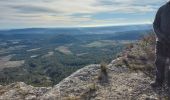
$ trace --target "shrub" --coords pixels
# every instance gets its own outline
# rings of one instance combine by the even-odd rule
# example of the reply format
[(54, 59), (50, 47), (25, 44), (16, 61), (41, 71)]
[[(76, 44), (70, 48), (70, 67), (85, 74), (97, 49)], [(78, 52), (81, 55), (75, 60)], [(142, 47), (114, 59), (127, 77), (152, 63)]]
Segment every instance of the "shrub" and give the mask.
[(93, 83), (89, 85), (89, 91), (91, 92), (96, 91), (96, 85), (97, 84)]
[(103, 62), (100, 64), (101, 73), (105, 74), (106, 76), (107, 74), (107, 64)]
[(100, 82), (101, 83), (107, 83), (108, 82), (108, 78), (107, 65), (106, 63), (101, 63), (100, 67), (100, 71), (98, 75), (98, 79)]

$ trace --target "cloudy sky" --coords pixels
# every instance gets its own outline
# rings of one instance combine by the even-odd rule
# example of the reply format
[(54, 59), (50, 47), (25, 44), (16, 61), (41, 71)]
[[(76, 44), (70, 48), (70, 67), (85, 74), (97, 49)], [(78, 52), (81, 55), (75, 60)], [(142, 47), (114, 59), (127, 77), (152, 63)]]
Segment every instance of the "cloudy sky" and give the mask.
[(131, 24), (135, 24), (152, 23), (155, 14), (157, 9), (168, 0), (0, 0), (0, 29), (18, 28), (35, 27), (64, 27), (95, 26), (116, 25)]

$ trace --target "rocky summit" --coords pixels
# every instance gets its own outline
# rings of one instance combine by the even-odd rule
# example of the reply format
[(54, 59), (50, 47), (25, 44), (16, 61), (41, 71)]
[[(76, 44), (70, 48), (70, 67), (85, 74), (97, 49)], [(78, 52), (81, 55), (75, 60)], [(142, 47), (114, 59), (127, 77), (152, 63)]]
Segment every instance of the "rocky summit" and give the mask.
[[(79, 70), (53, 87), (34, 87), (21, 82), (14, 83), (7, 86), (0, 86), (0, 100), (159, 100), (159, 98), (166, 98), (166, 95), (164, 95), (164, 91), (160, 90), (153, 90), (150, 86), (151, 78), (145, 75), (144, 73), (140, 72), (130, 72), (126, 67), (122, 68), (120, 68), (113, 66), (114, 62), (115, 62), (120, 59), (118, 59), (109, 64), (108, 67), (108, 71), (107, 69), (108, 77), (107, 75), (108, 81), (106, 82), (102, 82), (98, 80), (98, 75), (100, 72), (100, 66), (98, 65), (90, 65), (83, 68)], [(162, 95), (158, 92), (162, 91)]]

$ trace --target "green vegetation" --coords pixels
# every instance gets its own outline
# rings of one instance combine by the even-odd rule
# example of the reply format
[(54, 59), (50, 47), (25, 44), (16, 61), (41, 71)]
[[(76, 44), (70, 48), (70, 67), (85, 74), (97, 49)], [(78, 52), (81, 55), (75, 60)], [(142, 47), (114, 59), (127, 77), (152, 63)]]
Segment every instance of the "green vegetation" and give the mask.
[(102, 62), (100, 66), (101, 72), (101, 73), (105, 73), (103, 74), (107, 75), (107, 64), (103, 62)]
[[(0, 49), (2, 52), (0, 55), (0, 62), (2, 61), (1, 59), (6, 58), (10, 55), (11, 55), (10, 59), (7, 59), (6, 62), (7, 63), (14, 61), (14, 62), (19, 61), (24, 61), (24, 64), (21, 64), (21, 66), (15, 66), (10, 68), (6, 66), (1, 67), (3, 68), (0, 72), (0, 84), (8, 84), (12, 82), (22, 81), (23, 82), (36, 86), (51, 86), (56, 84), (66, 77), (67, 77), (74, 72), (79, 69), (87, 65), (92, 64), (97, 64), (101, 62), (102, 61), (109, 63), (111, 60), (116, 58), (118, 53), (119, 53), (124, 49), (124, 45), (128, 44), (129, 43), (134, 42), (134, 40), (117, 40), (115, 41), (110, 39), (110, 35), (106, 38), (107, 34), (103, 40), (103, 36), (97, 35), (92, 36), (86, 35), (77, 35), (73, 36), (67, 35), (61, 35), (57, 36), (53, 35), (37, 35), (31, 35), (30, 38), (25, 37), (19, 39), (15, 39), (19, 37), (4, 39), (0, 39), (3, 44)], [(17, 44), (13, 44), (14, 40), (16, 42), (17, 40)], [(93, 46), (88, 47), (89, 44), (93, 44)], [(94, 44), (95, 43), (100, 43), (98, 44)], [(17, 47), (22, 47), (23, 48), (19, 48)]]

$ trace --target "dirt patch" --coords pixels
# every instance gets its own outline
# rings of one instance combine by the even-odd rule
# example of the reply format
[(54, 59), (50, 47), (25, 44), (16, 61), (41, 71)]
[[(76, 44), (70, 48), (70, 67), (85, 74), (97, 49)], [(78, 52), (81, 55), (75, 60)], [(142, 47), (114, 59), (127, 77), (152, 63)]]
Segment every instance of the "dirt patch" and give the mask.
[(73, 54), (72, 53), (69, 49), (68, 47), (63, 46), (60, 46), (54, 50), (58, 50), (58, 51), (67, 55)]
[(0, 57), (0, 70), (4, 69), (5, 68), (14, 67), (18, 67), (22, 65), (22, 63), (23, 65), (25, 61), (24, 60), (18, 61), (10, 61), (10, 60), (12, 57), (12, 55), (7, 55), (9, 56)]

